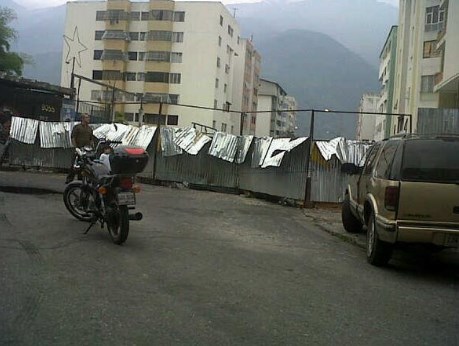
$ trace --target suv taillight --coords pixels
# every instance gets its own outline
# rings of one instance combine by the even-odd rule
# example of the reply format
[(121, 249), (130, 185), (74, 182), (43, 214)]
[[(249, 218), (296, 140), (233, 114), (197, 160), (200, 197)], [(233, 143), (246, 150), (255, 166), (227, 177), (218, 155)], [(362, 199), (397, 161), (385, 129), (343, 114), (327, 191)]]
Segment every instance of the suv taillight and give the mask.
[(386, 210), (395, 211), (397, 207), (399, 194), (399, 187), (397, 186), (390, 186), (385, 188), (385, 198), (384, 202)]

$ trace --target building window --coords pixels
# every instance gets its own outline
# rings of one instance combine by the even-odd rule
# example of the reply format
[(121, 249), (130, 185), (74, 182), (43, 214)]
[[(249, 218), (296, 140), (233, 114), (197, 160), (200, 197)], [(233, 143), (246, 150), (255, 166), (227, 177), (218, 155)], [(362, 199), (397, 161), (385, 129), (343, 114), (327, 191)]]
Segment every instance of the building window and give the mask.
[(128, 81), (136, 81), (136, 73), (134, 72), (125, 72), (125, 80)]
[(128, 53), (128, 59), (132, 61), (137, 61), (138, 53), (136, 52), (131, 51), (129, 52)]
[(182, 32), (173, 32), (172, 37), (172, 42), (183, 42), (184, 38), (184, 33)]
[(169, 94), (169, 102), (172, 104), (178, 104), (179, 102), (179, 95), (177, 94)]
[(153, 41), (171, 41), (172, 39), (172, 32), (170, 31), (149, 31), (147, 37), (148, 40)]
[(103, 34), (102, 39), (105, 40), (109, 39), (112, 40), (129, 40), (129, 35), (128, 33), (121, 30), (108, 30)]
[(432, 93), (434, 88), (434, 75), (429, 75), (425, 76), (422, 76), (421, 79), (421, 92), (430, 93)]
[(170, 56), (170, 59), (171, 63), (182, 63), (182, 53), (180, 52), (172, 52)]
[(218, 88), (219, 86), (219, 80), (220, 79), (216, 78), (215, 83), (215, 88)]
[(96, 14), (96, 21), (104, 21), (106, 17), (106, 11), (97, 11)]
[(101, 60), (101, 55), (102, 57), (103, 50), (94, 50), (94, 54), (93, 59), (96, 60)]
[(224, 93), (228, 92), (227, 91), (227, 85), (225, 82), (224, 87)]
[(141, 41), (145, 41), (147, 36), (147, 33), (145, 32), (140, 32), (139, 35), (139, 40)]
[(100, 70), (93, 70), (93, 74), (92, 79), (95, 80), (102, 80), (102, 71)]
[(147, 72), (145, 76), (145, 82), (168, 83), (169, 83), (169, 73), (165, 72)]
[(228, 33), (232, 38), (233, 36), (233, 31), (234, 31), (232, 27), (229, 25), (228, 26)]
[(174, 12), (174, 19), (172, 19), (176, 22), (184, 22), (185, 20), (185, 12), (181, 11), (177, 11), (179, 12)]
[(143, 72), (138, 72), (137, 75), (137, 81), (145, 81), (145, 73)]
[(167, 118), (167, 125), (178, 125), (178, 115), (168, 115)]
[(169, 62), (170, 60), (170, 52), (164, 51), (151, 51), (146, 54), (146, 60), (149, 61), (165, 62)]
[(216, 99), (214, 99), (214, 109), (217, 109), (218, 103)]
[(435, 41), (428, 41), (424, 42), (423, 51), (423, 58), (431, 58), (440, 56), (439, 52), (437, 51), (436, 46), (437, 41), (433, 40)]
[(129, 32), (129, 36), (131, 41), (135, 41), (139, 40), (139, 32)]
[(237, 39), (237, 43), (239, 46), (240, 42), (240, 36), (238, 36)]
[(223, 26), (223, 17), (224, 16), (220, 15), (220, 25)]
[(151, 13), (150, 18), (151, 20), (160, 21), (172, 21), (173, 15), (173, 11), (167, 10), (153, 10), (149, 13)]
[(222, 123), (221, 126), (221, 132), (226, 132), (227, 128), (227, 124), (226, 123)]
[(113, 81), (116, 80), (123, 80), (123, 78), (122, 73), (118, 70), (103, 70), (102, 75), (102, 79), (105, 80)]
[(144, 116), (144, 122), (148, 124), (158, 124), (165, 125), (166, 116), (165, 115), (153, 114), (145, 113)]
[(148, 21), (150, 18), (150, 12), (141, 12), (141, 20), (144, 21)]
[(218, 38), (218, 44), (220, 47), (222, 43), (222, 39), (220, 35)]
[(212, 128), (216, 130), (216, 122), (214, 119), (212, 122)]
[(95, 40), (102, 40), (103, 34), (104, 36), (105, 31), (101, 30), (97, 30), (99, 31), (95, 31)]
[(230, 70), (230, 66), (227, 64), (225, 64), (225, 73), (227, 73), (228, 74)]
[(134, 122), (135, 120), (135, 114), (130, 112), (125, 112), (124, 115), (126, 121), (130, 122)]
[(180, 84), (181, 82), (181, 74), (179, 73), (170, 73), (169, 76), (169, 83), (174, 84)]
[(220, 67), (221, 63), (220, 62), (220, 57), (217, 57), (217, 67)]
[(443, 27), (444, 20), (445, 14), (445, 9), (441, 8), (438, 4), (437, 6), (433, 6), (429, 7), (426, 8), (425, 25), (425, 31), (429, 32), (430, 31), (438, 31), (442, 29)]
[(140, 19), (140, 12), (138, 11), (132, 11), (134, 12), (130, 12), (130, 20), (133, 21), (139, 21)]
[(146, 53), (144, 52), (139, 52), (138, 55), (138, 61), (144, 61), (145, 59), (145, 57)]
[(99, 90), (92, 90), (91, 93), (91, 100), (99, 100), (101, 97), (101, 91)]

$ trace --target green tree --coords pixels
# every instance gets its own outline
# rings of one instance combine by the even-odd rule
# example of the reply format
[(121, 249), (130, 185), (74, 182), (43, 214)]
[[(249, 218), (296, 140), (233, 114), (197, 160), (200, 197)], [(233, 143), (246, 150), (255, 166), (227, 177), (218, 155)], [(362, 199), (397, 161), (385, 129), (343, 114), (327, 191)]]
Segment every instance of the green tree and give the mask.
[(0, 71), (8, 74), (12, 74), (21, 75), (24, 63), (24, 59), (19, 54), (14, 52), (10, 52), (10, 44), (17, 38), (17, 34), (15, 30), (9, 27), (9, 23), (15, 19), (16, 19), (16, 15), (13, 10), (5, 7), (0, 7)]

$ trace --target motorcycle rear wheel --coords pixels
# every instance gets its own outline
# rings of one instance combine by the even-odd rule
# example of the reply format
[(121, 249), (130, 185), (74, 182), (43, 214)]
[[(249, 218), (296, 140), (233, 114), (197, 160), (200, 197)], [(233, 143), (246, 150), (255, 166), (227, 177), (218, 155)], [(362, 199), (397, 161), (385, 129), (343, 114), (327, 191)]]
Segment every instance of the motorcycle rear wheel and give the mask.
[(107, 208), (107, 218), (106, 222), (109, 233), (114, 243), (120, 245), (126, 241), (128, 237), (129, 231), (129, 214), (128, 207), (124, 205), (120, 206), (114, 205)]
[(93, 221), (95, 217), (93, 213), (88, 213), (85, 209), (84, 204), (88, 205), (90, 200), (93, 197), (82, 189), (83, 184), (80, 182), (73, 182), (68, 185), (65, 190), (63, 196), (64, 203), (67, 209), (73, 216), (79, 220), (87, 222)]

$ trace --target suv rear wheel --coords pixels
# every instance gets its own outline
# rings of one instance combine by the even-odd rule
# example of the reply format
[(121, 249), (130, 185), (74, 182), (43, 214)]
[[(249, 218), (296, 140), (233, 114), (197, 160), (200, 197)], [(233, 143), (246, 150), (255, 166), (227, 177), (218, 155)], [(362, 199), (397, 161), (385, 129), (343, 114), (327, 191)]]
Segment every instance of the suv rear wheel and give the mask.
[(350, 203), (350, 199), (349, 194), (346, 194), (345, 198), (342, 204), (342, 210), (341, 214), (342, 218), (342, 222), (345, 230), (350, 233), (360, 233), (362, 230), (363, 226), (361, 222), (355, 217), (351, 210)]
[(391, 257), (393, 248), (392, 244), (384, 242), (379, 239), (376, 231), (375, 218), (374, 212), (372, 212), (369, 219), (367, 227), (367, 261), (371, 264), (377, 266), (383, 266), (387, 264)]

